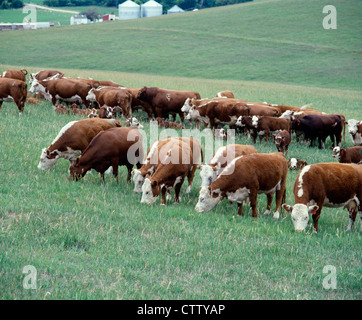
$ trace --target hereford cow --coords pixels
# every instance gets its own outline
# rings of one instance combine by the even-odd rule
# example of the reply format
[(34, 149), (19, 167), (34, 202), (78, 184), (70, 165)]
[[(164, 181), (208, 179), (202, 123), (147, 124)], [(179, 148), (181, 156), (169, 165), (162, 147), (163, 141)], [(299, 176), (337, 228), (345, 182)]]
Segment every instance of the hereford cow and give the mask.
[(109, 106), (105, 105), (104, 105), (99, 109), (98, 113), (98, 117), (100, 118), (109, 119), (113, 117), (113, 108)]
[(47, 79), (51, 77), (57, 77), (58, 79), (63, 77), (64, 75), (64, 74), (57, 70), (42, 70), (35, 73), (29, 74), (30, 80), (29, 82), (32, 84), (32, 83), (35, 79), (38, 81)]
[[(362, 166), (354, 164), (328, 163), (319, 163), (306, 166), (300, 171), (295, 181), (293, 190), (295, 201), (294, 207), (283, 203), (283, 207), (286, 211), (291, 212), (291, 216), (295, 231), (301, 232), (306, 229), (309, 219), (309, 214), (312, 213), (314, 231), (318, 233), (318, 222), (323, 206), (330, 207), (343, 207), (347, 205), (352, 201), (356, 201), (359, 205), (359, 211), (362, 219)], [(350, 218), (348, 229), (352, 229), (355, 220), (355, 216)]]
[(128, 118), (124, 123), (124, 126), (129, 127), (138, 127), (140, 129), (144, 129), (144, 126), (139, 122), (137, 118), (133, 117), (132, 118)]
[(132, 103), (131, 108), (132, 106), (132, 111), (141, 110), (147, 113), (149, 120), (154, 119), (154, 115), (155, 113), (152, 106), (148, 103), (137, 98), (137, 95), (140, 89), (141, 88), (133, 88), (127, 87), (126, 89), (132, 92)]
[(291, 142), (291, 139), (290, 132), (286, 130), (283, 130), (277, 133), (278, 134), (273, 135), (274, 139), (274, 142), (277, 148), (278, 152), (282, 152), (283, 154), (285, 151), (285, 155), (287, 155), (290, 142)]
[(197, 107), (191, 107), (187, 116), (186, 115), (186, 119), (191, 120), (196, 120), (204, 122), (209, 123), (211, 130), (215, 129), (218, 124), (233, 126), (236, 122), (240, 116), (246, 116), (250, 114), (250, 109), (245, 103), (234, 101), (238, 99), (221, 99), (219, 100), (211, 100), (208, 102)]
[(343, 118), (339, 115), (334, 115), (308, 115), (298, 119), (292, 120), (292, 129), (295, 130), (302, 131), (306, 140), (310, 140), (310, 147), (313, 147), (316, 139), (318, 139), (318, 145), (319, 149), (323, 149), (325, 140), (329, 135), (331, 139), (333, 147), (335, 146), (335, 141), (339, 146), (341, 142), (343, 123)]
[(0, 78), (0, 110), (3, 102), (14, 102), (17, 106), (19, 111), (19, 115), (22, 114), (27, 97), (27, 83), (23, 81), (14, 79), (6, 78)]
[(234, 98), (234, 95), (232, 91), (225, 90), (225, 91), (218, 92), (215, 97), (216, 98)]
[(26, 82), (26, 76), (28, 73), (26, 69), (22, 69), (20, 70), (7, 70), (2, 73), (1, 77), (4, 78), (16, 79), (21, 81)]
[(127, 118), (132, 116), (132, 111), (131, 107), (132, 99), (132, 94), (129, 90), (121, 88), (111, 87), (100, 87), (96, 89), (95, 88), (91, 89), (86, 97), (87, 101), (96, 102), (100, 106), (106, 105), (113, 108), (117, 107), (121, 107), (123, 115)]
[(138, 99), (146, 102), (151, 105), (155, 112), (155, 117), (159, 117), (167, 119), (172, 114), (174, 122), (178, 113), (182, 122), (183, 122), (184, 118), (184, 114), (181, 110), (187, 98), (191, 98), (200, 99), (200, 94), (197, 92), (188, 91), (184, 91), (168, 90), (155, 87), (146, 87), (146, 86), (140, 89), (136, 97)]
[(192, 138), (173, 138), (163, 146), (164, 154), (161, 153), (159, 163), (155, 171), (152, 176), (146, 176), (142, 188), (142, 198), (141, 203), (145, 203), (150, 204), (154, 203), (160, 194), (161, 192), (161, 205), (166, 205), (166, 192), (174, 187), (175, 193), (175, 202), (180, 202), (180, 191), (186, 175), (189, 183), (189, 188), (190, 190), (196, 169), (201, 157), (201, 162), (203, 157), (201, 146), (199, 142)]
[(227, 166), (210, 186), (201, 187), (198, 202), (195, 208), (196, 212), (204, 212), (209, 211), (219, 203), (224, 198), (238, 203), (238, 214), (242, 216), (242, 202), (249, 197), (253, 217), (257, 218), (258, 214), (256, 210), (258, 193), (263, 193), (267, 195), (267, 206), (264, 214), (270, 214), (272, 200), (275, 192), (276, 196), (276, 208), (273, 217), (279, 219), (279, 210), (282, 202), (285, 197), (287, 173), (288, 172), (287, 161), (282, 153), (275, 153), (263, 154), (256, 153), (238, 157), (231, 161)]
[(308, 165), (306, 161), (295, 158), (290, 158), (288, 161), (288, 168), (292, 170), (297, 170), (301, 169), (307, 165)]
[(259, 135), (260, 143), (263, 137), (264, 137), (267, 142), (270, 134), (268, 133), (272, 133), (281, 130), (287, 131), (289, 133), (291, 129), (291, 123), (289, 119), (285, 119), (281, 118), (265, 116), (257, 117), (259, 116), (253, 116), (252, 119), (256, 134)]
[(348, 130), (351, 136), (352, 141), (355, 146), (362, 146), (362, 120), (356, 121), (358, 120), (352, 119), (351, 119), (346, 122), (346, 123), (348, 126)]
[(130, 128), (112, 128), (98, 133), (92, 140), (82, 154), (70, 167), (69, 172), (69, 178), (77, 180), (84, 176), (89, 170), (93, 169), (101, 173), (102, 180), (104, 181), (104, 172), (111, 166), (118, 184), (118, 166), (126, 166), (128, 171), (127, 182), (129, 182), (131, 177), (131, 172), (134, 165), (140, 168), (143, 157), (142, 135), (137, 128), (132, 127)]
[(226, 146), (221, 147), (216, 151), (211, 159), (207, 165), (201, 165), (200, 169), (201, 187), (205, 186), (209, 186), (220, 174), (225, 167), (234, 159), (240, 156), (254, 153), (258, 153), (258, 150), (254, 147), (250, 145), (231, 144)]
[(358, 146), (347, 148), (342, 148), (338, 146), (331, 148), (333, 151), (332, 157), (337, 158), (340, 163), (354, 163), (361, 164), (362, 162), (362, 146)]
[(48, 170), (57, 162), (60, 157), (68, 160), (73, 161), (84, 151), (90, 142), (100, 131), (109, 129), (115, 127), (121, 127), (120, 121), (113, 119), (104, 119), (94, 118), (92, 119), (84, 119), (70, 122), (61, 129), (58, 134), (49, 147), (42, 150), (39, 163), (37, 168), (44, 170)]
[(100, 84), (100, 86), (109, 86), (111, 87), (122, 88), (120, 87), (124, 88), (125, 87), (121, 85), (112, 81), (104, 80), (98, 80), (98, 81)]
[(89, 91), (94, 87), (98, 87), (99, 83), (93, 80), (89, 79), (78, 79), (60, 78), (62, 79), (41, 80), (39, 81), (35, 79), (29, 91), (32, 93), (42, 93), (47, 100), (52, 102), (54, 109), (58, 99), (68, 103), (72, 103), (76, 102), (83, 103), (88, 109), (89, 105), (89, 101), (86, 98)]

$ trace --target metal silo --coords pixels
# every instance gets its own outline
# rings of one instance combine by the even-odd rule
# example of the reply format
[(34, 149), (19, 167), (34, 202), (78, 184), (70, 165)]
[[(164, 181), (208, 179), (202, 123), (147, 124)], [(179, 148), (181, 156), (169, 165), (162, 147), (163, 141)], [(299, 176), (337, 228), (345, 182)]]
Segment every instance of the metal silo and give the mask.
[(123, 20), (134, 19), (140, 18), (140, 5), (130, 0), (128, 0), (119, 5), (119, 20)]
[(141, 5), (141, 16), (144, 17), (149, 17), (158, 16), (162, 15), (162, 5), (153, 0), (149, 0), (149, 1)]

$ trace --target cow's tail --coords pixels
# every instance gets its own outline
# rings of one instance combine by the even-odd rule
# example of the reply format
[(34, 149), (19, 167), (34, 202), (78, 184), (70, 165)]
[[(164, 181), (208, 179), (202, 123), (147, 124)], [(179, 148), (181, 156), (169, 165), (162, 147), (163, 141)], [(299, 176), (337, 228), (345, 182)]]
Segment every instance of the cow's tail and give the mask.
[(23, 75), (27, 75), (28, 73), (29, 72), (25, 69), (21, 69), (23, 70), (19, 70), (25, 74)]

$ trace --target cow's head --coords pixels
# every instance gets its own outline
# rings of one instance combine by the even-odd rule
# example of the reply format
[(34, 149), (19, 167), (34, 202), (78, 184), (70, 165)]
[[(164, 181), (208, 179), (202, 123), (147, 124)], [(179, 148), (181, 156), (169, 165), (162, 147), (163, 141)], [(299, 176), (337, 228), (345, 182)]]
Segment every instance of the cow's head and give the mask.
[(252, 116), (252, 127), (253, 125), (256, 129), (257, 128), (260, 118), (261, 117), (256, 116)]
[(42, 93), (43, 95), (46, 94), (46, 89), (35, 77), (31, 83), (31, 86), (29, 90), (30, 93)]
[(70, 167), (69, 170), (69, 174), (68, 179), (71, 180), (75, 180), (77, 181), (85, 175), (84, 168), (81, 168), (79, 164), (79, 158), (77, 158)]
[(344, 149), (342, 149), (338, 146), (337, 146), (333, 148), (331, 146), (330, 150), (331, 148), (333, 152), (332, 157), (335, 158), (339, 159), (342, 151)]
[(139, 90), (136, 96), (136, 99), (142, 100), (146, 99), (147, 95), (147, 89), (149, 89), (145, 86)]
[(95, 90), (96, 89), (92, 88), (88, 91), (87, 97), (86, 95), (86, 100), (87, 100), (91, 102), (97, 101), (96, 100)]
[(246, 125), (243, 123), (243, 116), (239, 116), (235, 124), (237, 126), (242, 127)]
[(51, 152), (48, 149), (44, 148), (41, 153), (40, 160), (38, 165), (38, 169), (44, 170), (48, 170), (49, 169), (57, 162), (59, 158), (59, 154), (58, 150), (55, 150)]
[(220, 194), (220, 190), (215, 190), (211, 191), (210, 187), (206, 186), (202, 186), (200, 190), (199, 197), (198, 201), (195, 207), (195, 211), (200, 212), (200, 213), (209, 211), (213, 208), (222, 200), (222, 196)]
[(359, 121), (358, 121), (354, 119), (349, 119), (351, 120), (346, 121), (346, 123), (348, 126), (348, 130), (351, 135), (355, 135), (357, 132), (358, 128), (357, 128)]
[(198, 119), (200, 116), (199, 110), (194, 106), (192, 107), (191, 107), (188, 114), (186, 115), (185, 119), (189, 120), (194, 119)]
[(125, 122), (125, 126), (136, 127), (138, 127), (140, 129), (144, 129), (144, 126), (143, 125), (139, 123), (138, 119), (134, 117), (130, 118), (128, 118)]
[(181, 111), (186, 113), (189, 112), (190, 109), (192, 105), (191, 100), (190, 98), (187, 98), (184, 103), (184, 104), (181, 109)]
[(134, 184), (134, 188), (133, 192), (140, 193), (142, 193), (142, 187), (145, 180), (145, 176), (142, 174), (141, 170), (135, 169), (132, 170), (133, 177), (132, 177)]
[(291, 216), (295, 231), (300, 232), (304, 231), (306, 228), (308, 224), (309, 220), (309, 215), (310, 213), (315, 214), (319, 208), (320, 207), (316, 205), (308, 206), (304, 204), (295, 204), (294, 206), (286, 205), (288, 204), (283, 204), (282, 206), (284, 210), (292, 214), (291, 215)]
[(146, 177), (143, 184), (142, 189), (142, 196), (141, 203), (152, 204), (155, 202), (159, 195), (161, 190), (161, 188), (157, 181), (151, 181), (149, 177)]
[(201, 187), (205, 186), (209, 186), (217, 177), (216, 167), (215, 166), (205, 165), (201, 165), (200, 168), (200, 173), (199, 173), (201, 180)]

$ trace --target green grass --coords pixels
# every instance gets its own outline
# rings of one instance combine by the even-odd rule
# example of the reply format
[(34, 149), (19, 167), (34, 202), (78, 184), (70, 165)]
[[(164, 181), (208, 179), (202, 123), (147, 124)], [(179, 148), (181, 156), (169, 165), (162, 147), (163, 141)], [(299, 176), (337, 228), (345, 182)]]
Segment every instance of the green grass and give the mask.
[[(244, 207), (245, 217), (238, 217), (236, 206), (224, 201), (208, 213), (201, 214), (194, 212), (200, 181), (197, 173), (191, 194), (185, 194), (185, 184), (182, 189), (182, 200), (180, 204), (167, 203), (167, 207), (161, 207), (158, 200), (154, 206), (140, 205), (140, 195), (132, 193), (133, 185), (126, 183), (126, 170), (122, 168), (119, 185), (110, 175), (102, 185), (99, 175), (94, 172), (77, 182), (67, 180), (69, 162), (62, 159), (48, 172), (38, 171), (37, 166), (41, 149), (48, 146), (63, 125), (80, 117), (55, 114), (47, 101), (37, 105), (26, 105), (23, 116), (19, 117), (15, 104), (5, 103), (0, 113), (0, 223), (0, 298), (6, 299), (361, 299), (361, 237), (358, 220), (355, 232), (345, 232), (349, 217), (345, 210), (324, 208), (320, 220), (318, 234), (294, 232), (290, 217), (283, 213), (279, 221), (262, 215), (266, 206), (265, 195), (258, 196), (259, 219), (253, 219), (248, 206)], [(220, 90), (229, 89), (238, 97), (254, 101), (264, 100), (295, 105), (312, 102), (315, 108), (327, 112), (342, 112), (347, 118), (360, 116), (361, 92), (347, 90), (335, 90), (255, 82), (197, 79), (142, 75), (92, 70), (65, 70), (66, 74), (72, 76), (92, 76), (96, 79), (109, 79), (130, 86), (155, 85), (172, 89), (191, 89), (199, 91), (203, 97), (210, 97)], [(318, 150), (293, 142), (288, 156), (298, 156), (310, 163), (335, 161), (329, 149)], [(27, 265), (36, 266), (38, 290), (24, 290), (22, 268)], [(337, 290), (323, 290), (323, 267), (331, 264), (337, 269)], [(288, 172), (287, 203), (293, 203), (292, 187), (298, 172)], [(272, 143), (264, 143), (255, 145), (260, 152), (272, 152), (276, 150)], [(148, 130), (147, 115), (141, 112), (136, 115)], [(245, 136), (239, 136), (237, 143), (252, 144)], [(351, 140), (347, 137), (343, 145), (350, 146)], [(30, 72), (40, 70), (29, 68)]]
[[(325, 30), (322, 26), (324, 0), (306, 0), (301, 3), (289, 0), (273, 0), (188, 12), (183, 14), (108, 23), (22, 32), (4, 32), (0, 34), (1, 44), (0, 53), (2, 64), (21, 65), (26, 61), (27, 66), (47, 66), (55, 68), (93, 69), (169, 76), (231, 80), (259, 81), (266, 82), (359, 90), (361, 86), (361, 46), (360, 35), (362, 24), (358, 14), (361, 10), (362, 3), (357, 0), (329, 1), (337, 7), (338, 30)], [(14, 56), (13, 51), (19, 53)], [(62, 58), (58, 58), (61, 51)]]

